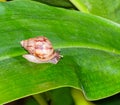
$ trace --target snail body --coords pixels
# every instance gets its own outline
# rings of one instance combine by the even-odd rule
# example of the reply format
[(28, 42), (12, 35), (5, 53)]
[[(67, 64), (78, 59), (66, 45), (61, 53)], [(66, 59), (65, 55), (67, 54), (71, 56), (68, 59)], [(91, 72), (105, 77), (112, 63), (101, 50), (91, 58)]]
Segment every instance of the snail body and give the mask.
[(43, 36), (38, 36), (40, 37), (32, 38), (25, 40), (21, 41), (21, 44), (23, 48), (27, 50), (29, 54), (27, 54), (23, 55), (24, 58), (31, 62), (38, 63), (51, 63), (56, 64), (59, 60), (61, 57), (59, 53), (59, 52), (54, 50), (51, 43), (48, 39), (49, 38), (47, 38)]

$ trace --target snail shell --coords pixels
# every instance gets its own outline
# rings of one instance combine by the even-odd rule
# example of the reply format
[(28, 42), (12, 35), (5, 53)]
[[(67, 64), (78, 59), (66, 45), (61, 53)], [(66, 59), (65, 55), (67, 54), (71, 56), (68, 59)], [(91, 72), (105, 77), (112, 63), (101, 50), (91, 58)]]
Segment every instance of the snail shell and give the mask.
[(38, 36), (40, 37), (32, 38), (25, 40), (21, 41), (22, 48), (23, 46), (29, 53), (30, 54), (26, 54), (22, 56), (28, 60), (28, 61), (36, 63), (52, 63), (56, 64), (59, 60), (61, 57), (59, 53), (60, 52), (55, 51), (53, 48), (51, 43), (48, 39), (48, 38), (42, 36)]

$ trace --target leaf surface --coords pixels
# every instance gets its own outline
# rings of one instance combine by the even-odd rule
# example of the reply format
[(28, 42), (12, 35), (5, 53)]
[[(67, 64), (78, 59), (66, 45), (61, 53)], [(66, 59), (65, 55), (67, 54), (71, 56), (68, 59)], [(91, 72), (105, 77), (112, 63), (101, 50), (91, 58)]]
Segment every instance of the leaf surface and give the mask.
[(114, 21), (120, 23), (120, 0), (107, 0), (109, 1), (105, 0), (70, 0), (74, 2), (78, 2), (81, 8), (83, 7), (87, 9), (89, 12), (90, 13), (100, 16), (102, 16), (103, 17)]
[(60, 89), (55, 89), (48, 92), (47, 91), (49, 98), (50, 96), (51, 104), (54, 105), (74, 105), (74, 103), (73, 99), (71, 95), (71, 89), (69, 88), (58, 88)]
[(35, 0), (33, 1), (38, 1), (42, 3), (44, 3), (50, 5), (56, 6), (59, 7), (72, 8), (73, 8), (73, 5), (68, 1), (70, 0)]
[[(120, 54), (120, 25), (105, 19), (99, 17), (70, 10), (68, 10), (52, 7), (39, 3), (33, 1), (21, 0), (9, 2), (0, 3), (0, 61), (0, 104), (6, 103), (20, 98), (35, 94), (62, 87), (71, 87), (82, 90), (88, 100), (95, 100), (110, 96), (119, 92), (120, 92)], [(23, 54), (28, 53), (20, 46), (20, 41), (29, 38), (43, 35), (49, 38), (53, 44), (55, 49), (60, 49), (63, 57), (58, 64), (36, 64), (29, 62), (22, 57)]]

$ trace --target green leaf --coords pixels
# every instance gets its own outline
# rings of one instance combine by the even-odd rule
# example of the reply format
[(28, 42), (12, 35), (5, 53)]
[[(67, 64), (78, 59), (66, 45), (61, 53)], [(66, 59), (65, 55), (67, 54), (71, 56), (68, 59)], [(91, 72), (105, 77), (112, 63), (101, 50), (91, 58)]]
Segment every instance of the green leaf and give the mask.
[(111, 97), (100, 100), (96, 101), (95, 102), (96, 105), (120, 105), (120, 98), (119, 100), (120, 94), (116, 94), (118, 95), (111, 96)]
[(68, 1), (70, 0), (35, 0), (33, 1), (38, 1), (42, 3), (43, 3), (54, 6), (61, 7), (69, 8), (73, 8), (73, 5)]
[(120, 0), (69, 0), (74, 3), (72, 4), (75, 4), (76, 7), (77, 5), (78, 9), (79, 9), (84, 12), (91, 13), (96, 15), (101, 16), (103, 17), (114, 21), (120, 23)]
[(26, 99), (26, 101), (24, 105), (39, 105), (32, 97), (28, 97), (30, 98)]
[[(49, 6), (39, 3), (33, 1), (21, 0), (9, 2), (0, 3), (0, 104), (6, 103), (20, 98), (58, 88), (63, 87), (71, 87), (82, 90), (88, 100), (95, 100), (110, 96), (119, 92), (120, 92), (120, 54), (120, 25), (105, 19), (88, 14), (81, 13), (75, 11), (62, 9)], [(64, 57), (60, 61), (58, 64), (36, 64), (29, 62), (22, 57), (23, 54), (28, 53), (20, 46), (20, 41), (28, 38), (43, 35), (49, 38), (53, 44), (54, 48), (61, 49), (61, 53)]]
[(74, 104), (71, 94), (71, 89), (69, 88), (61, 88), (53, 90), (52, 90), (48, 92), (48, 94), (51, 100), (51, 104), (54, 105), (74, 105)]

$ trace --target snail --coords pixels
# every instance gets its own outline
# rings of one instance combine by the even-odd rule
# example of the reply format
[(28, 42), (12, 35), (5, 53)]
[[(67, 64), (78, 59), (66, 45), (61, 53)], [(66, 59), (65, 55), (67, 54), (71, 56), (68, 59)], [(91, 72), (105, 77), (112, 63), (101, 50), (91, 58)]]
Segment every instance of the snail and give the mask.
[(28, 51), (29, 54), (27, 54), (23, 55), (24, 58), (31, 62), (38, 63), (50, 63), (57, 64), (61, 57), (62, 57), (59, 52), (60, 51), (55, 51), (53, 48), (52, 44), (51, 43), (48, 39), (49, 38), (47, 38), (43, 36), (37, 36), (39, 37), (32, 38), (26, 39), (28, 40), (23, 40), (20, 42), (23, 48)]

